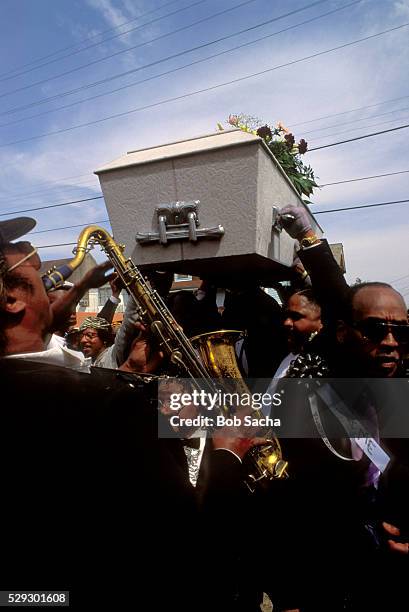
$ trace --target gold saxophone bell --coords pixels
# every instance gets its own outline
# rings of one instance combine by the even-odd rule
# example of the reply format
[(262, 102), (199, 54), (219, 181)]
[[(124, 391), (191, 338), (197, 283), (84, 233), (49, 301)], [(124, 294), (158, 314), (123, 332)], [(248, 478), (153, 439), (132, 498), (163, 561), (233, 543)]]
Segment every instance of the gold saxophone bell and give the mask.
[[(243, 332), (235, 330), (220, 330), (201, 334), (191, 338), (191, 342), (198, 352), (203, 363), (205, 363), (209, 372), (215, 378), (222, 380), (224, 389), (228, 392), (242, 394), (251, 394), (251, 393), (242, 376), (237, 363), (235, 348), (236, 342), (243, 336)], [(260, 485), (265, 485), (271, 480), (288, 478), (287, 468), (289, 463), (283, 459), (281, 448), (278, 439), (274, 436), (269, 437), (270, 432), (263, 434), (267, 441), (262, 444), (252, 447), (246, 454), (244, 464), (249, 468), (245, 481), (251, 493)], [(256, 418), (264, 418), (258, 409), (253, 413)]]
[[(116, 243), (111, 235), (104, 228), (93, 225), (84, 228), (79, 237), (74, 253), (75, 257), (62, 267), (48, 271), (42, 278), (46, 290), (54, 288), (71, 274), (82, 262), (86, 254), (93, 245), (97, 244), (102, 248), (125, 287), (136, 303), (138, 313), (142, 321), (154, 334), (162, 351), (167, 354), (171, 363), (177, 365), (182, 375), (190, 380), (199, 391), (204, 387), (212, 393), (218, 392), (220, 386), (215, 383), (215, 379), (222, 379), (226, 385), (233, 385), (234, 391), (241, 393), (250, 393), (242, 377), (237, 364), (234, 346), (241, 333), (233, 330), (223, 330), (199, 335), (189, 341), (160, 296), (149, 284), (141, 272), (130, 259), (124, 256), (124, 246)], [(256, 485), (275, 479), (286, 477), (287, 462), (282, 459), (281, 448), (277, 438), (273, 436), (265, 444), (253, 447), (247, 454), (252, 467), (247, 479), (250, 490), (254, 490)], [(261, 415), (259, 411), (253, 411), (257, 419), (257, 414)]]
[(250, 491), (254, 492), (258, 486), (265, 486), (269, 481), (279, 479), (284, 479), (288, 478), (287, 468), (289, 463), (282, 458), (281, 446), (275, 437), (274, 439), (268, 439), (267, 442), (259, 446), (253, 446), (248, 452), (245, 458), (245, 463), (249, 464), (250, 468), (245, 479), (246, 484)]

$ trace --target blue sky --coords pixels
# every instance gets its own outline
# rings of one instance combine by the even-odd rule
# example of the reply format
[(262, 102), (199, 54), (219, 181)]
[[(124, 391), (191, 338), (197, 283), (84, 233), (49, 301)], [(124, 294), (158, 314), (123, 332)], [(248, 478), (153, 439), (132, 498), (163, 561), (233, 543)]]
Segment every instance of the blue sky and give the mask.
[[(409, 123), (409, 92), (407, 69), (409, 62), (409, 25), (362, 42), (240, 82), (94, 125), (40, 138), (36, 137), (93, 121), (232, 80), (309, 56), (409, 23), (409, 0), (328, 0), (314, 3), (309, 0), (174, 0), (58, 0), (2, 0), (0, 71), (0, 208), (2, 213), (100, 195), (98, 180), (91, 172), (128, 151), (211, 132), (232, 113), (243, 112), (274, 124), (279, 121), (292, 128), (296, 138), (305, 138), (314, 147)], [(409, 298), (409, 203), (317, 216), (329, 241), (344, 243), (349, 280), (361, 279), (390, 281)], [(312, 165), (321, 184), (409, 170), (409, 128), (305, 154), (304, 161)], [(409, 172), (393, 176), (324, 187), (314, 193), (312, 211), (409, 199)], [(102, 200), (30, 213), (38, 220), (37, 231), (102, 221), (108, 217)], [(81, 228), (42, 232), (31, 237), (38, 246), (75, 241)], [(268, 38), (161, 77), (166, 72), (263, 37)], [(41, 250), (42, 259), (69, 256), (72, 246)], [(186, 51), (267, 21), (271, 23), (191, 52)], [(128, 71), (132, 73), (99, 85), (93, 83)], [(296, 10), (293, 15), (271, 22), (277, 17)], [(121, 92), (101, 95), (121, 87)], [(134, 86), (135, 81), (151, 79)]]

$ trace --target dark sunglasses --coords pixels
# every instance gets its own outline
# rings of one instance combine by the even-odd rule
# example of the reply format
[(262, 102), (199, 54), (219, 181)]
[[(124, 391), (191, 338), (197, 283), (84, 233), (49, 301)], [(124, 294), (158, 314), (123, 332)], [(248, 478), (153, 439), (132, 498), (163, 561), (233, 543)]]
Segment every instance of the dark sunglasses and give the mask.
[(352, 326), (356, 329), (368, 340), (376, 344), (381, 342), (385, 338), (387, 334), (391, 333), (399, 344), (405, 344), (409, 343), (409, 324), (405, 323), (400, 324), (368, 319), (353, 324)]

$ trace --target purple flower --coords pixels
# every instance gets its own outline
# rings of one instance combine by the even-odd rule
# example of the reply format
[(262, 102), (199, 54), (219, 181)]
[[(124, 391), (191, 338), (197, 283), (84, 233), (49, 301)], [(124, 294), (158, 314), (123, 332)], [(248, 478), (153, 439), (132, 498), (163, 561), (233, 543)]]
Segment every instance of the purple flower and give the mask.
[(265, 125), (257, 129), (257, 135), (262, 138), (265, 139), (271, 139), (272, 137), (272, 132), (269, 126), (267, 125)]
[(298, 144), (298, 150), (300, 154), (303, 154), (307, 152), (307, 142), (303, 139), (301, 139)]
[(292, 149), (295, 143), (295, 139), (292, 133), (291, 133), (284, 135), (284, 138), (289, 149)]

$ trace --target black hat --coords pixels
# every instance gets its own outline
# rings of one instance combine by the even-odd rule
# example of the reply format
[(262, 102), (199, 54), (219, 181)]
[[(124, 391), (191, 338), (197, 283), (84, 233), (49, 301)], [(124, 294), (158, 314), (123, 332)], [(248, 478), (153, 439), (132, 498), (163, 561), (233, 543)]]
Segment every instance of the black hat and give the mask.
[(37, 222), (33, 219), (28, 217), (18, 217), (10, 220), (0, 221), (0, 245), (10, 242), (26, 234), (34, 228)]

